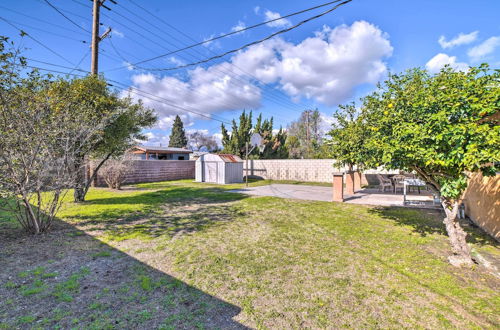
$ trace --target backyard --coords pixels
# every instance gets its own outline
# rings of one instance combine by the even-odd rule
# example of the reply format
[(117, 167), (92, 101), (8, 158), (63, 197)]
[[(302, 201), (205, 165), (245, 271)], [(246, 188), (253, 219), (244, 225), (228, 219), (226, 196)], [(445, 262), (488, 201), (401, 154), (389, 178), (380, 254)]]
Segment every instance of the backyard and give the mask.
[[(500, 280), (491, 270), (478, 265), (470, 269), (458, 269), (447, 262), (450, 249), (441, 215), (438, 211), (401, 208), (380, 208), (340, 203), (303, 201), (268, 197), (253, 197), (228, 191), (244, 186), (240, 184), (217, 186), (184, 180), (127, 186), (121, 191), (98, 188), (91, 189), (85, 203), (73, 203), (68, 194), (52, 230), (44, 235), (27, 236), (8, 213), (0, 213), (0, 328), (70, 328), (74, 326), (81, 328), (269, 328), (396, 327), (455, 328), (473, 327), (498, 328), (500, 321)], [(472, 249), (497, 266), (500, 256), (498, 244), (476, 228), (465, 225)], [(270, 182), (250, 182), (252, 187)]]

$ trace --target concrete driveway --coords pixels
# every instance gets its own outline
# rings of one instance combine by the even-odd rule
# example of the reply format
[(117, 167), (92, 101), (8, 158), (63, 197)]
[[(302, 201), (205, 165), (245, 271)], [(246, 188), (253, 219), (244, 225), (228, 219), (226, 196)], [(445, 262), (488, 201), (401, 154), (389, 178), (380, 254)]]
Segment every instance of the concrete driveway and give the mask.
[[(272, 184), (268, 185), (234, 190), (230, 191), (251, 195), (260, 196), (268, 196), (293, 199), (321, 201), (331, 202), (333, 197), (332, 187), (302, 185), (284, 184)], [(425, 208), (439, 208), (440, 206), (434, 204), (432, 196), (429, 192), (425, 191), (420, 194), (413, 193), (408, 195), (409, 202), (405, 206), (403, 195), (400, 193), (396, 194), (384, 192), (381, 192), (377, 189), (364, 189), (352, 195), (346, 195), (344, 203), (383, 206), (401, 206)]]
[(232, 192), (244, 193), (246, 194), (260, 196), (270, 196), (284, 198), (308, 200), (325, 201), (332, 201), (332, 187), (302, 185), (286, 184), (271, 184), (269, 185), (254, 187), (250, 187), (242, 189), (232, 190)]

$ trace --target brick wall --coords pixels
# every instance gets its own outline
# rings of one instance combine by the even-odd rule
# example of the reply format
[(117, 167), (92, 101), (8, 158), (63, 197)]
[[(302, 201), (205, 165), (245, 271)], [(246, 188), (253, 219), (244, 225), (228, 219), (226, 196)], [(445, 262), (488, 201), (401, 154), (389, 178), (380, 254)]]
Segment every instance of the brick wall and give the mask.
[[(185, 160), (133, 160), (130, 171), (126, 175), (125, 183), (138, 183), (163, 181), (185, 179), (195, 179), (195, 161)], [(96, 180), (94, 180), (94, 186), (107, 186), (104, 180), (98, 173)]]

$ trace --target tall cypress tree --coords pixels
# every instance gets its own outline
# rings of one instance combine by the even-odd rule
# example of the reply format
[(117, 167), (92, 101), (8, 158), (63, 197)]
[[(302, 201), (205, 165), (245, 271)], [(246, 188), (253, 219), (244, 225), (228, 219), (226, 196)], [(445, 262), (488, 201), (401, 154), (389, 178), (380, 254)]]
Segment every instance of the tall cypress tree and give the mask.
[(185, 148), (187, 146), (187, 142), (188, 142), (186, 137), (185, 132), (183, 125), (183, 123), (179, 116), (177, 115), (174, 121), (171, 134), (169, 140), (169, 147)]

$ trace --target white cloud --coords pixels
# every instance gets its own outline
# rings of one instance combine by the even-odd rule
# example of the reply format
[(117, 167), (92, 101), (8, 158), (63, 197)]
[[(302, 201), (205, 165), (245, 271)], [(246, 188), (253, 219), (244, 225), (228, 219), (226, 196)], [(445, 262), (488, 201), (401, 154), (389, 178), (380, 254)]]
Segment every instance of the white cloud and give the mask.
[[(281, 19), (276, 21), (265, 24), (271, 27), (288, 27), (292, 25), (290, 21), (287, 19)], [(266, 10), (264, 14), (266, 22), (267, 21), (277, 19), (281, 17), (280, 13), (269, 11), (271, 10)]]
[(486, 56), (492, 53), (496, 50), (496, 48), (500, 46), (500, 36), (493, 36), (486, 40), (480, 44), (468, 50), (468, 56), (474, 61), (478, 61), (485, 57)]
[(212, 35), (209, 36), (203, 39), (203, 46), (207, 47), (211, 45), (214, 42), (212, 41), (207, 41), (213, 39), (214, 37), (213, 33)]
[[(343, 102), (353, 95), (355, 88), (360, 85), (379, 81), (387, 71), (384, 59), (391, 56), (393, 49), (386, 34), (374, 25), (364, 21), (358, 21), (349, 26), (344, 24), (334, 28), (324, 27), (321, 31), (297, 44), (277, 38), (250, 47), (234, 55), (229, 62), (225, 62), (206, 68), (199, 67), (188, 71), (184, 78), (169, 76), (162, 77), (149, 74), (139, 74), (132, 77), (133, 85), (144, 91), (165, 99), (170, 103), (207, 115), (229, 110), (254, 109), (260, 107), (261, 91), (252, 77), (282, 90), (293, 99), (298, 100), (304, 97), (329, 106)], [(155, 109), (160, 117), (160, 127), (167, 127), (176, 114), (183, 114), (190, 120), (203, 118), (159, 102), (143, 99), (145, 104)], [(141, 98), (136, 95), (131, 95), (136, 98)]]
[(145, 135), (147, 139), (145, 140), (138, 140), (137, 142), (144, 145), (153, 146), (168, 146), (169, 140), (169, 136), (164, 134), (149, 132), (147, 132), (143, 135)]
[(253, 8), (255, 14), (258, 15), (260, 12), (260, 6), (255, 6), (254, 9)]
[[(140, 90), (156, 96), (157, 100), (153, 97), (143, 98), (144, 105), (155, 109), (160, 118), (159, 127), (164, 127), (170, 124), (176, 114), (187, 116), (189, 121), (193, 118), (201, 119), (205, 117), (179, 109), (184, 108), (208, 116), (213, 113), (229, 110), (260, 107), (260, 89), (251, 83), (248, 79), (242, 81), (243, 77), (236, 77), (223, 73), (231, 70), (229, 63), (222, 63), (205, 69), (200, 67), (187, 72), (188, 78), (185, 82), (180, 78), (169, 76), (161, 77), (150, 74), (140, 74), (132, 76), (133, 85)], [(136, 99), (142, 98), (132, 90), (131, 96)], [(173, 107), (167, 103), (177, 105)], [(183, 119), (185, 126), (187, 121)]]
[(441, 35), (438, 41), (442, 48), (445, 49), (452, 48), (461, 45), (468, 44), (474, 42), (477, 38), (479, 31), (474, 31), (468, 34), (460, 33), (455, 37), (452, 39), (448, 41), (446, 40), (445, 36)]
[(450, 56), (443, 53), (439, 53), (431, 59), (426, 63), (426, 68), (429, 72), (434, 73), (438, 72), (446, 65), (448, 65), (455, 70), (460, 71), (466, 71), (469, 67), (468, 63), (461, 62), (457, 62), (456, 56)]
[(122, 62), (122, 65), (126, 66), (127, 70), (129, 71), (133, 71), (134, 69), (133, 65), (129, 62)]
[[(231, 32), (235, 32), (240, 30), (246, 28), (246, 24), (244, 22), (240, 21), (237, 22), (239, 23), (231, 28)], [(241, 33), (236, 33), (239, 34), (244, 32), (239, 32)]]
[(181, 66), (187, 63), (185, 63), (185, 62), (181, 60), (174, 56), (172, 56), (168, 58), (168, 61), (173, 64), (177, 66)]
[(308, 38), (296, 45), (279, 39), (275, 39), (265, 43), (253, 46), (233, 58), (233, 63), (244, 68), (266, 83), (278, 83), (282, 89), (293, 98), (298, 99), (304, 97), (315, 100), (327, 105), (333, 105), (344, 101), (352, 95), (355, 88), (359, 85), (367, 83), (376, 83), (386, 72), (386, 66), (383, 59), (391, 55), (393, 49), (388, 40), (388, 36), (375, 26), (364, 21), (357, 21), (350, 26), (342, 25), (332, 29), (326, 28), (314, 37)]

